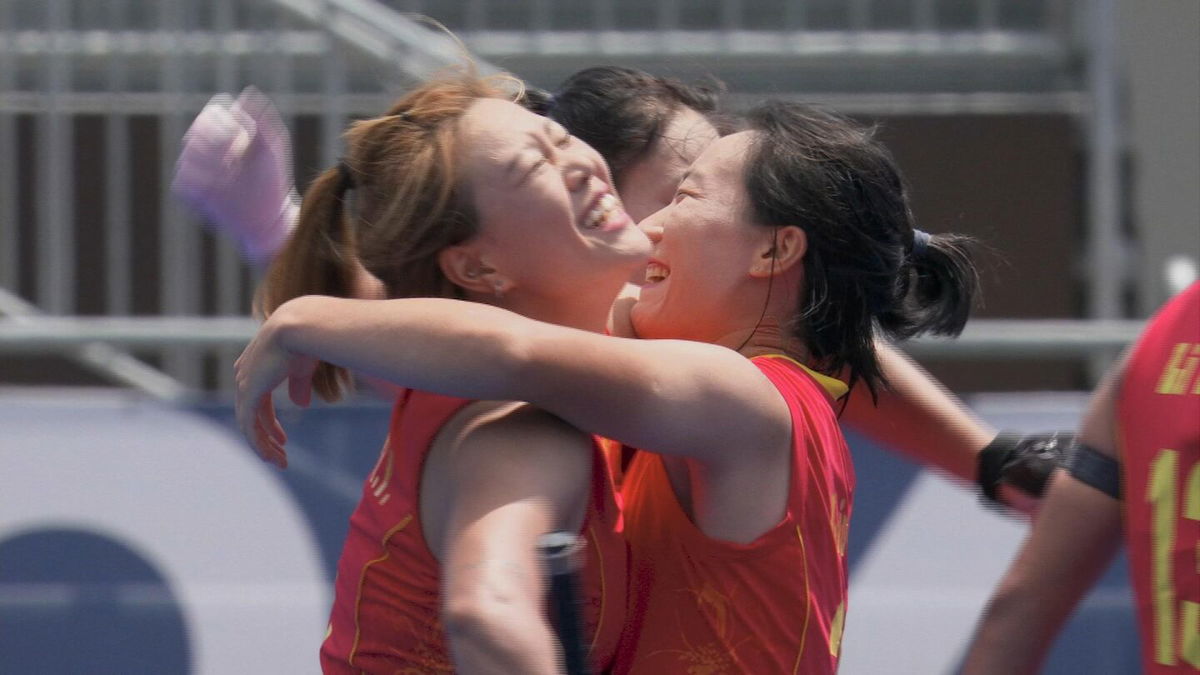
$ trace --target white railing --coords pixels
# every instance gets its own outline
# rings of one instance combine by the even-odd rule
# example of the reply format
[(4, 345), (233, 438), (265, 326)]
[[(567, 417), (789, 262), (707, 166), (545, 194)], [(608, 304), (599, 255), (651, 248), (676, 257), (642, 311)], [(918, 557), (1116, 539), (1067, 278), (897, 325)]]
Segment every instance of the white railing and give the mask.
[[(756, 78), (776, 91), (803, 82), (778, 78), (807, 68), (828, 86), (826, 101), (850, 111), (923, 113), (1058, 110), (1087, 119), (1090, 215), (1088, 260), (1120, 271), (1125, 257), (1113, 223), (1120, 210), (1111, 34), (1111, 0), (1047, 0), (1010, 6), (999, 0), (816, 1), (728, 0), (709, 17), (682, 0), (531, 0), (527, 3), (471, 0), (0, 0), (0, 287), (21, 295), (0, 314), (0, 351), (7, 355), (43, 351), (72, 355), (112, 380), (166, 397), (205, 387), (229, 387), (229, 363), (254, 330), (252, 320), (229, 318), (247, 312), (254, 277), (226, 242), (212, 240), (166, 193), (183, 130), (210, 94), (254, 83), (270, 93), (294, 131), (310, 145), (295, 149), (304, 170), (335, 162), (347, 117), (385, 106), (391, 84), (421, 78), (461, 56), (454, 40), (401, 14), (406, 10), (440, 18), (483, 58), (496, 58), (536, 83), (551, 86), (570, 70), (614, 57), (647, 68), (746, 68), (742, 76), (724, 76), (734, 88), (731, 103), (756, 94), (736, 90)], [(1105, 353), (1128, 340), (1133, 325), (1119, 322), (1031, 324), (979, 321), (957, 342), (916, 341), (913, 353), (1012, 355)], [(1061, 87), (1005, 90), (906, 91), (900, 69), (926, 82), (943, 66), (963, 83), (963, 66), (990, 84), (987, 58), (1023, 67)], [(1089, 315), (1116, 319), (1111, 303), (1124, 278), (1120, 272), (1086, 280)], [(899, 63), (893, 91), (863, 91), (852, 66), (865, 60), (873, 66)], [(117, 350), (136, 349), (162, 363), (162, 373)], [(204, 357), (217, 355), (215, 386), (205, 372)], [(761, 22), (772, 11), (783, 11), (779, 21)], [(90, 140), (91, 157), (79, 149)]]
[[(249, 317), (65, 317), (28, 316), (0, 320), (0, 353), (62, 353), (97, 344), (128, 349), (186, 348), (192, 350), (240, 349), (249, 343), (259, 322)], [(970, 322), (963, 334), (957, 338), (918, 338), (901, 346), (915, 355), (961, 359), (1004, 358), (1012, 359), (1082, 357), (1123, 348), (1135, 338), (1145, 322), (1138, 320), (1023, 320), (977, 319)]]

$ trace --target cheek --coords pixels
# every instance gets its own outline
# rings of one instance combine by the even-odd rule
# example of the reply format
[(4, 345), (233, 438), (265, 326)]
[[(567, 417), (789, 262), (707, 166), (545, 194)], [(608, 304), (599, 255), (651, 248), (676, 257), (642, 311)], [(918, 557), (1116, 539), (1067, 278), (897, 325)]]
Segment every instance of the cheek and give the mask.
[(544, 187), (529, 186), (505, 191), (496, 191), (487, 205), (478, 211), (482, 222), (493, 224), (497, 234), (503, 229), (503, 236), (519, 241), (523, 238), (538, 237), (545, 238), (574, 227), (573, 215), (568, 202)]
[(730, 235), (727, 229), (722, 227), (708, 227), (698, 223), (687, 235), (679, 240), (670, 252), (672, 268), (681, 272), (681, 281), (686, 281), (689, 288), (701, 289), (709, 296), (722, 295), (733, 286), (744, 281), (748, 273), (747, 261), (752, 254), (745, 250), (745, 238)]

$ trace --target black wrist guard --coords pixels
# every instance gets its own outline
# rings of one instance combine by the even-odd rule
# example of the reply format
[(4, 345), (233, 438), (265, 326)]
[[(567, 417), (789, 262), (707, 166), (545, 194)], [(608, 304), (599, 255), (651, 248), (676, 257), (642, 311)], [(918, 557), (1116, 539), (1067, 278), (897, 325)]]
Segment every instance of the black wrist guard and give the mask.
[(1118, 500), (1122, 499), (1120, 464), (1116, 459), (1082, 443), (1077, 443), (1069, 451), (1064, 461), (1064, 466), (1071, 476), (1113, 498)]
[(1074, 442), (1074, 436), (1066, 433), (1033, 434), (1024, 436), (1009, 432), (1002, 432), (979, 453), (977, 482), (985, 497), (992, 502), (1000, 503), (999, 490), (1001, 484), (1006, 484), (1034, 497), (1042, 497), (1051, 473), (1062, 464), (1067, 450)]

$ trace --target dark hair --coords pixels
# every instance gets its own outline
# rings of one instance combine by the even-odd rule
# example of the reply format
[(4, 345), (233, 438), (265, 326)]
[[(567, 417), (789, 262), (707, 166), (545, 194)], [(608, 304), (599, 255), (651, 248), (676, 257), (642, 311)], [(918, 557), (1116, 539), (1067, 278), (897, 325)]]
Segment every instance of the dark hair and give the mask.
[(674, 79), (655, 76), (640, 70), (614, 66), (599, 66), (582, 70), (569, 77), (554, 96), (533, 95), (531, 108), (556, 120), (573, 134), (597, 150), (607, 161), (615, 181), (619, 183), (623, 171), (649, 151), (675, 113), (683, 106), (707, 116), (714, 116), (721, 87), (715, 80), (709, 85), (689, 85)]
[[(470, 239), (478, 230), (477, 216), (461, 185), (458, 165), (459, 121), (474, 102), (484, 98), (515, 98), (502, 87), (512, 76), (479, 77), (472, 72), (433, 80), (404, 95), (383, 116), (354, 122), (345, 134), (346, 154), (341, 162), (319, 174), (305, 192), (296, 231), (269, 269), (259, 293), (259, 305), (266, 315), (291, 298), (309, 294), (351, 296), (358, 262), (384, 284), (388, 297), (461, 297), (461, 291), (443, 275), (436, 254), (444, 248)], [(314, 386), (323, 399), (336, 399), (349, 378), (346, 371), (321, 362), (314, 376)], [(355, 209), (345, 208), (351, 197)]]
[(896, 340), (928, 332), (957, 335), (965, 325), (979, 282), (968, 252), (970, 238), (949, 234), (936, 234), (914, 255), (914, 222), (904, 181), (889, 151), (874, 138), (875, 129), (811, 107), (794, 103), (768, 102), (747, 114), (748, 127), (756, 133), (746, 160), (746, 186), (755, 222), (764, 226), (799, 226), (807, 234), (807, 249), (803, 261), (805, 286), (792, 330), (804, 342), (814, 363), (830, 374), (848, 368), (851, 385), (861, 378), (874, 394), (877, 384), (886, 384), (874, 352), (875, 329)]

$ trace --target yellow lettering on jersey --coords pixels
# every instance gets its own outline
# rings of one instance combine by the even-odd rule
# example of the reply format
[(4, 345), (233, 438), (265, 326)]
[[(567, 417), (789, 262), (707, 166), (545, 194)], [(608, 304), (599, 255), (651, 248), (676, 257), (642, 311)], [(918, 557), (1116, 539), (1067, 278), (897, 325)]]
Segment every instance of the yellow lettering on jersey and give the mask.
[(832, 623), (830, 631), (830, 641), (829, 645), (830, 653), (836, 658), (839, 654), (843, 634), (845, 614), (845, 601), (839, 604)]
[(1151, 522), (1151, 590), (1154, 613), (1154, 662), (1163, 665), (1177, 665), (1174, 641), (1176, 633), (1175, 611), (1176, 612), (1172, 557), (1176, 532), (1175, 528), (1178, 499), (1176, 482), (1178, 461), (1178, 451), (1163, 448), (1151, 462), (1146, 498), (1153, 506)]
[(850, 519), (850, 515), (847, 508), (846, 500), (836, 494), (831, 496), (831, 505), (832, 519), (831, 526), (835, 540), (835, 549), (839, 556), (844, 556), (847, 548)]
[[(1186, 343), (1178, 343), (1174, 347), (1155, 390), (1157, 394), (1182, 395), (1188, 393), (1189, 387), (1193, 383), (1200, 360), (1200, 344)], [(1195, 381), (1192, 393), (1200, 394), (1200, 381)]]
[[(1182, 660), (1200, 670), (1200, 603), (1192, 601), (1184, 600), (1181, 604), (1180, 653)], [(1186, 496), (1183, 517), (1190, 520), (1200, 521), (1200, 461), (1192, 466), (1184, 483)], [(1198, 540), (1195, 553), (1196, 557), (1195, 563), (1197, 575), (1200, 575), (1200, 542)]]
[(390, 445), (385, 445), (380, 457), (369, 478), (369, 485), (377, 502), (381, 506), (387, 503), (390, 499), (391, 480), (394, 467), (394, 458)]
[(1200, 668), (1200, 603), (1188, 601), (1182, 601), (1181, 608), (1180, 655), (1183, 661), (1196, 668)]

